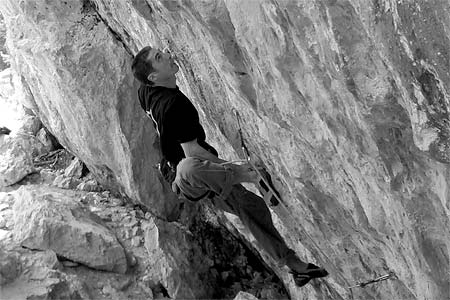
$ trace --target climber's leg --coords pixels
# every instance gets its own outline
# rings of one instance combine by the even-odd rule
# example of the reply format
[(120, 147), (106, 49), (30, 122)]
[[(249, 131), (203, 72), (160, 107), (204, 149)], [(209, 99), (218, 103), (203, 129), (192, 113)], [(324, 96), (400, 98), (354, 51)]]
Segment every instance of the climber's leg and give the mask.
[[(249, 229), (261, 245), (272, 257), (281, 262), (294, 264), (294, 260), (291, 253), (281, 237), (273, 225), (270, 213), (263, 199), (248, 191), (241, 185), (233, 185), (236, 181), (236, 173), (243, 169), (237, 169), (234, 164), (223, 165), (192, 157), (183, 159), (178, 165), (176, 178), (174, 182), (183, 194), (187, 195), (192, 198), (200, 197), (210, 190), (214, 191), (217, 195), (213, 201), (216, 206), (240, 217), (243, 222)], [(300, 269), (303, 267), (302, 263), (298, 263), (295, 269)], [(248, 179), (244, 175), (239, 178)], [(257, 175), (254, 179), (258, 179)]]
[(281, 236), (273, 224), (270, 212), (262, 198), (247, 190), (241, 185), (235, 185), (232, 190), (230, 195), (226, 200), (234, 210), (235, 214), (239, 216), (243, 223), (247, 226), (263, 249), (269, 253), (272, 257), (282, 265), (286, 265), (297, 272), (301, 272), (306, 270), (307, 264), (300, 260), (293, 250), (289, 249)]
[(174, 182), (173, 189), (176, 192), (177, 187), (184, 194), (191, 198), (197, 198), (211, 190), (222, 199), (227, 199), (233, 185), (243, 182), (258, 182), (258, 175), (249, 165), (219, 164), (207, 160), (191, 157), (182, 160), (177, 167), (177, 174)]
[(234, 175), (233, 170), (229, 165), (223, 166), (219, 164), (211, 162), (207, 160), (203, 160), (196, 158), (190, 157), (182, 160), (177, 166), (177, 173), (172, 187), (175, 191), (177, 187), (185, 195), (192, 198), (197, 198), (209, 191), (213, 191), (222, 198), (226, 198), (229, 194), (233, 185)]
[(272, 220), (270, 212), (263, 199), (249, 191), (240, 185), (235, 185), (232, 190), (230, 196), (224, 201), (238, 213), (236, 213), (243, 222), (250, 230), (261, 246), (277, 261), (282, 265), (286, 265), (294, 276), (294, 280), (297, 286), (302, 286), (306, 284), (312, 279), (327, 276), (328, 272), (324, 269), (310, 263), (306, 263), (301, 260), (291, 248), (290, 250), (274, 226)]
[(188, 158), (182, 160), (177, 167), (177, 175), (174, 183), (183, 193), (188, 195), (194, 199), (212, 190), (217, 195), (211, 199), (215, 206), (227, 212), (237, 215), (252, 233), (263, 249), (277, 261), (283, 265), (287, 265), (293, 273), (297, 283), (300, 286), (306, 284), (310, 279), (318, 277), (316, 273), (323, 275), (326, 271), (315, 266), (304, 262), (297, 256), (293, 250), (289, 249), (283, 239), (274, 226), (272, 220), (270, 212), (262, 198), (247, 190), (241, 184), (234, 184), (243, 178), (246, 180), (249, 179), (259, 180), (257, 176), (253, 177), (251, 172), (242, 176), (236, 181), (236, 172), (247, 172), (247, 166), (242, 169), (232, 167), (236, 165), (223, 165), (195, 158)]

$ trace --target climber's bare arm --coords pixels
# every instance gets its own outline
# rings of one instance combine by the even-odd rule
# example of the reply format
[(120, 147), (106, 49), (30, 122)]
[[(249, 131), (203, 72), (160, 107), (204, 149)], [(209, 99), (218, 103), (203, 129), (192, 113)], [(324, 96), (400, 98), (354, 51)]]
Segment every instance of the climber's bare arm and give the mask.
[(227, 161), (220, 159), (206, 150), (198, 144), (197, 139), (193, 140), (185, 143), (181, 143), (184, 153), (186, 157), (196, 157), (211, 161), (217, 163), (223, 163)]

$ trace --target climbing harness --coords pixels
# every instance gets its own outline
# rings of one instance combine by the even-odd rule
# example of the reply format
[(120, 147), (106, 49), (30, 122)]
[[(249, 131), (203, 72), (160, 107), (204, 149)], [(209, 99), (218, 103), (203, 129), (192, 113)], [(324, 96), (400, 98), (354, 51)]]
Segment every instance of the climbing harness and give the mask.
[(393, 277), (397, 277), (395, 273), (392, 271), (391, 270), (388, 274), (381, 276), (378, 277), (374, 279), (363, 282), (357, 282), (357, 284), (353, 286), (347, 287), (350, 289), (356, 288), (357, 287), (361, 287), (363, 288), (368, 285), (389, 279)]

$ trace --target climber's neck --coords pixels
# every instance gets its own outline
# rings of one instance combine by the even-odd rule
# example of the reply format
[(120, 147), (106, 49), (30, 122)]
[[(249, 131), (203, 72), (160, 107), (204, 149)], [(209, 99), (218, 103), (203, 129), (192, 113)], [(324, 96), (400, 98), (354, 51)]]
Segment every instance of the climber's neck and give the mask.
[(173, 88), (172, 89), (177, 87), (176, 83), (176, 79), (175, 75), (168, 77), (162, 80), (161, 80), (154, 82), (153, 86), (161, 86), (169, 88)]

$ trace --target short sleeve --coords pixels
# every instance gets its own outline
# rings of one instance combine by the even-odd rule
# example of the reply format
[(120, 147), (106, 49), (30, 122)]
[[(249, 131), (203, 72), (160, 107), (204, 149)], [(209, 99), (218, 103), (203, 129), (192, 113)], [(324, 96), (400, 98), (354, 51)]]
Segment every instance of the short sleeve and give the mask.
[(168, 134), (175, 140), (179, 143), (183, 143), (191, 141), (199, 137), (199, 132), (201, 132), (201, 126), (199, 122), (198, 112), (190, 101), (186, 98), (182, 97), (178, 97), (173, 103), (173, 104), (168, 111), (163, 125), (165, 134)]
[(144, 111), (147, 111), (147, 99), (146, 95), (145, 86), (141, 85), (138, 90), (138, 99), (141, 106)]

